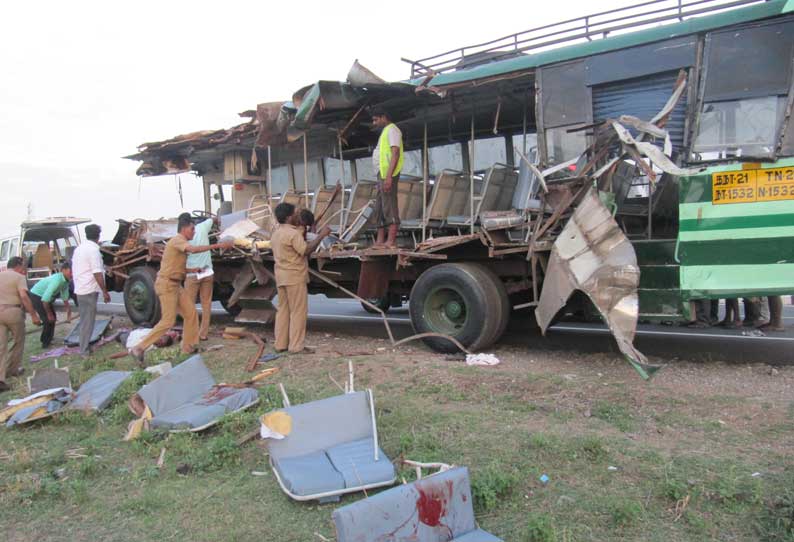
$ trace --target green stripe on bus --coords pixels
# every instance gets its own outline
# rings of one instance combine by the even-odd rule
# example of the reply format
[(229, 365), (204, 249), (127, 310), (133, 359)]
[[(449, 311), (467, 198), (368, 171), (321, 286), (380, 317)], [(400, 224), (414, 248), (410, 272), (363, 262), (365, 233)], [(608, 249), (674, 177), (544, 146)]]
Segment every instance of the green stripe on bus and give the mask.
[[(679, 236), (681, 242), (706, 241), (720, 240), (727, 241), (742, 239), (775, 238), (791, 238), (790, 242), (794, 243), (794, 226), (764, 227), (757, 227), (747, 226), (743, 228), (718, 229), (691, 231), (685, 231), (682, 229)], [(726, 249), (730, 249), (733, 245), (725, 245)]]
[(683, 240), (679, 243), (678, 254), (681, 265), (695, 265), (772, 264), (794, 262), (794, 239), (782, 238), (774, 238), (752, 237), (747, 239), (688, 241)]
[(772, 265), (710, 265), (684, 266), (680, 267), (681, 285), (682, 290), (698, 291), (704, 293), (711, 291), (724, 293), (733, 291), (737, 296), (751, 292), (768, 292), (768, 295), (794, 293), (794, 263)]
[[(705, 223), (712, 220), (734, 219), (748, 217), (761, 220), (767, 217), (788, 217), (790, 221), (794, 213), (794, 200), (715, 205), (709, 201), (705, 203), (688, 203), (679, 205), (679, 218), (682, 223), (688, 222)], [(778, 218), (771, 218), (771, 220), (783, 220)]]

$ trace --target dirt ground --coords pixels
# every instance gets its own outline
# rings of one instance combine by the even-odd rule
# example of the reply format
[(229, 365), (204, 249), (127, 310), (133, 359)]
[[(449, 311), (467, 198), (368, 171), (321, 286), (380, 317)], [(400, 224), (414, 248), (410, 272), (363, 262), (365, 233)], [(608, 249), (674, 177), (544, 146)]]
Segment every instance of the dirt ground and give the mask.
[[(643, 382), (626, 362), (613, 355), (583, 355), (501, 346), (492, 351), (502, 363), (491, 367), (468, 367), (463, 360), (431, 352), (420, 342), (394, 349), (386, 340), (310, 331), (308, 341), (316, 353), (281, 357), (268, 365), (281, 370), (259, 388), (261, 403), (254, 411), (228, 417), (217, 427), (199, 435), (151, 433), (132, 443), (120, 441), (131, 416), (124, 402), (135, 389), (122, 389), (109, 408), (97, 416), (67, 416), (22, 428), (0, 429), (0, 520), (11, 540), (183, 540), (318, 540), (335, 537), (330, 515), (338, 504), (296, 503), (283, 496), (268, 469), (266, 443), (259, 441), (238, 445), (237, 438), (257, 427), (257, 416), (282, 405), (275, 383), (284, 382), (293, 404), (338, 394), (353, 360), (357, 389), (370, 388), (374, 391), (381, 446), (389, 457), (467, 465), (471, 472), (476, 518), (483, 528), (508, 541), (641, 540), (794, 540), (794, 426), (794, 368), (714, 362), (699, 364), (652, 359), (667, 365), (649, 382)], [(250, 376), (243, 367), (256, 348), (249, 340), (222, 340), (218, 328), (205, 346), (224, 345), (203, 355), (217, 381), (239, 382)], [(109, 344), (90, 359), (62, 358), (77, 385), (100, 370), (116, 367), (135, 369), (131, 359), (107, 360), (122, 347)], [(180, 359), (174, 346), (151, 355), (150, 363)], [(3, 402), (24, 393), (22, 380), (16, 380), (13, 391), (0, 395)], [(265, 337), (272, 352), (272, 329), (250, 328)], [(167, 450), (162, 469), (155, 466), (162, 449)], [(28, 353), (36, 353), (35, 336), (30, 336)], [(410, 480), (413, 471), (401, 468), (400, 475)], [(364, 496), (343, 497), (343, 505)]]

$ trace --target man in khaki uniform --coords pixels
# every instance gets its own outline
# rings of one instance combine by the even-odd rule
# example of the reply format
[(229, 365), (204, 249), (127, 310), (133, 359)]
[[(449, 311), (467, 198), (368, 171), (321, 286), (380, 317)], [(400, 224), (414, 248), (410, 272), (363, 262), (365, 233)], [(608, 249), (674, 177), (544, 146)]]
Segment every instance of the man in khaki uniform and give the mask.
[(183, 317), (183, 333), (181, 347), (183, 353), (192, 353), (199, 341), (199, 330), (198, 317), (195, 305), (195, 298), (190, 299), (182, 285), (187, 273), (186, 263), (188, 254), (208, 251), (220, 248), (227, 249), (233, 247), (233, 242), (228, 242), (199, 246), (192, 246), (189, 241), (194, 237), (195, 226), (189, 216), (180, 215), (178, 225), (178, 233), (166, 243), (155, 285), (155, 289), (160, 302), (162, 315), (160, 320), (152, 330), (130, 353), (143, 366), (145, 351), (166, 333), (175, 324), (178, 313)]
[[(41, 321), (34, 309), (28, 295), (28, 288), (22, 258), (12, 257), (8, 262), (8, 269), (0, 273), (0, 392), (6, 391), (11, 388), (7, 383), (8, 376), (17, 376), (22, 373), (21, 364), (25, 340), (25, 313), (22, 308), (30, 314), (34, 324), (40, 325)], [(10, 332), (14, 342), (13, 347), (8, 352), (8, 336)]]
[(276, 206), (274, 213), (279, 224), (271, 239), (271, 245), (275, 262), (275, 275), (278, 292), (278, 306), (275, 324), (275, 348), (277, 352), (299, 353), (305, 350), (305, 339), (308, 310), (308, 296), (307, 285), (309, 281), (308, 264), (308, 257), (317, 247), (324, 238), (330, 234), (330, 230), (327, 226), (310, 242), (305, 242), (303, 229), (299, 227), (300, 215), (296, 213), (294, 205), (287, 203), (282, 203)]

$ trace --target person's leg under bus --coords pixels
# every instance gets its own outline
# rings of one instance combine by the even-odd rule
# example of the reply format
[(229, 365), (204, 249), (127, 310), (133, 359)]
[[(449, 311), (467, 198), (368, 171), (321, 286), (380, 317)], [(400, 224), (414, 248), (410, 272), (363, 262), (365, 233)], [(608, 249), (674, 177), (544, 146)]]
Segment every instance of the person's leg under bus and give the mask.
[(290, 319), (289, 324), (289, 351), (292, 353), (299, 353), (304, 351), (305, 345), (306, 328), (308, 312), (308, 295), (306, 283), (301, 283), (293, 286), (289, 286)]
[(199, 295), (202, 309), (199, 333), (200, 340), (207, 340), (211, 321), (211, 310), (213, 291), (213, 277), (209, 277), (202, 280), (199, 284)]
[(199, 327), (198, 316), (195, 304), (195, 295), (191, 299), (186, 290), (180, 287), (178, 295), (179, 305), (179, 313), (182, 317), (183, 321), (183, 330), (181, 348), (182, 353), (189, 354), (194, 352), (199, 340)]
[(275, 338), (275, 346), (276, 351), (286, 351), (289, 346), (290, 312), (290, 301), (288, 291), (288, 287), (282, 286), (277, 288), (278, 292), (278, 304), (274, 328)]
[(761, 326), (760, 329), (767, 331), (784, 331), (783, 320), (783, 304), (781, 296), (768, 296), (768, 302), (770, 317), (768, 323)]

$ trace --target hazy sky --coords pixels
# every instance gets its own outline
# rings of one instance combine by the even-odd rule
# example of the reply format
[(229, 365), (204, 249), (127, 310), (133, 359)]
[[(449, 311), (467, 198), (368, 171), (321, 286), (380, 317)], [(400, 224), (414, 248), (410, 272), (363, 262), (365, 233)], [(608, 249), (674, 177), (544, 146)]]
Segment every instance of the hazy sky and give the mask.
[[(228, 127), (242, 121), (236, 114), (260, 103), (289, 99), (295, 90), (320, 79), (343, 80), (355, 58), (388, 81), (407, 78), (410, 67), (399, 58), (418, 58), (552, 22), (637, 2), (623, 1), (510, 2), (498, 0), (477, 3), (412, 1), (383, 4), (362, 1), (315, 3), (302, 2), (180, 1), (103, 2), (69, 1), (4, 3), (0, 27), (0, 179), (4, 188), (0, 208), (0, 235), (15, 232), (32, 202), (34, 218), (59, 215), (85, 216), (103, 225), (103, 239), (113, 236), (116, 218), (154, 218), (181, 213), (174, 176), (138, 179), (135, 174), (138, 163), (120, 158), (133, 153), (141, 142), (161, 140), (190, 131)], [(185, 210), (203, 208), (200, 185), (192, 175), (182, 175)]]

